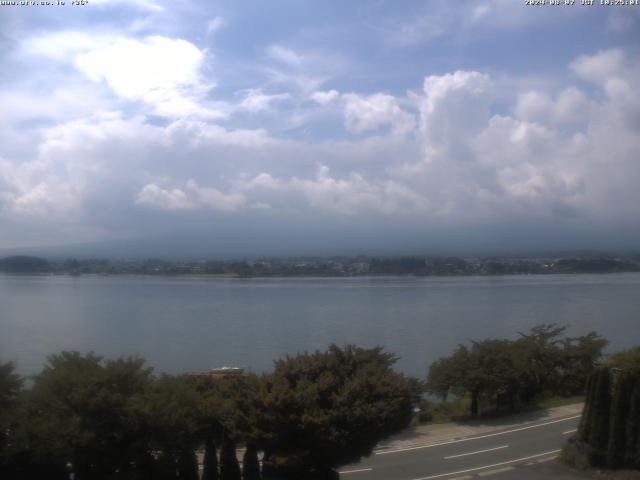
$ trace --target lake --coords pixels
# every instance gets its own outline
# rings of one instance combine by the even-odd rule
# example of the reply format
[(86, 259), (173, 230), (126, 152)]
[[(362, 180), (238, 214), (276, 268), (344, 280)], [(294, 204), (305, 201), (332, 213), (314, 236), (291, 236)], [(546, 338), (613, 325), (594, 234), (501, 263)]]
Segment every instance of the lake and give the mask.
[(323, 349), (331, 343), (355, 343), (362, 346), (381, 345), (400, 356), (396, 368), (410, 374), (424, 376), (430, 362), (449, 353), (459, 342), (490, 337), (511, 338), (537, 324), (553, 322), (570, 325), (568, 333), (573, 336), (595, 330), (611, 341), (610, 351), (640, 344), (640, 273), (628, 274), (414, 278), (404, 277), (214, 279), (186, 277), (116, 276), (32, 276), (0, 275), (0, 361), (14, 360), (22, 374), (37, 373), (48, 355), (66, 349), (92, 351), (107, 356), (143, 355), (156, 370), (174, 373), (223, 366), (242, 366), (256, 373), (270, 369), (275, 358), (305, 350)]

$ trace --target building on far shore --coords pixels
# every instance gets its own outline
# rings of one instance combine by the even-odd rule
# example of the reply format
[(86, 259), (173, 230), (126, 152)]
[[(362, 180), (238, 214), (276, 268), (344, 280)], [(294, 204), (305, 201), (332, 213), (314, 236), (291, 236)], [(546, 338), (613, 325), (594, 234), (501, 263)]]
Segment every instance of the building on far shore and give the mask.
[(186, 374), (192, 377), (197, 378), (209, 379), (213, 381), (217, 381), (224, 378), (229, 377), (236, 376), (240, 376), (244, 375), (244, 368), (238, 367), (232, 367), (224, 366), (219, 368), (215, 368), (205, 372), (193, 372)]

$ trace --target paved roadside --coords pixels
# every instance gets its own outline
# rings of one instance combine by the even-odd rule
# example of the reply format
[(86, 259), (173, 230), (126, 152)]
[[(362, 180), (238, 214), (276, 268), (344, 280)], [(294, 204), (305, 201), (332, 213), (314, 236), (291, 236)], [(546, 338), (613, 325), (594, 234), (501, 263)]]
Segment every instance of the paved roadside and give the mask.
[(580, 471), (572, 469), (564, 465), (553, 459), (543, 459), (543, 460), (515, 466), (492, 472), (485, 472), (482, 478), (480, 475), (465, 477), (460, 477), (456, 479), (452, 478), (448, 480), (466, 480), (477, 479), (479, 480), (491, 474), (491, 480), (538, 480), (542, 479), (547, 480), (640, 480), (640, 472), (636, 471), (608, 471), (604, 472), (594, 471)]
[(583, 404), (579, 403), (559, 407), (496, 418), (483, 419), (449, 423), (421, 425), (407, 429), (379, 444), (375, 451), (402, 449), (431, 444), (503, 430), (525, 427), (530, 424), (537, 424), (554, 421), (563, 418), (581, 415)]

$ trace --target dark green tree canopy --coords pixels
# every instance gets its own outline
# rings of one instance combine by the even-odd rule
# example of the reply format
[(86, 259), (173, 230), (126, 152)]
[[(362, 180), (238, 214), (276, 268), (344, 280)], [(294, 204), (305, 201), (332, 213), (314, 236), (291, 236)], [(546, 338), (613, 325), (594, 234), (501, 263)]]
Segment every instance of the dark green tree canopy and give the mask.
[(266, 450), (276, 459), (286, 458), (292, 468), (327, 468), (355, 461), (368, 454), (381, 439), (406, 426), (410, 420), (413, 394), (412, 382), (391, 369), (397, 358), (379, 348), (365, 349), (349, 345), (342, 348), (333, 344), (327, 351), (301, 354), (276, 361), (274, 372), (265, 379), (262, 394), (264, 409), (260, 418)]
[(471, 342), (470, 346), (459, 345), (453, 353), (434, 362), (429, 369), (426, 386), (429, 392), (444, 399), (451, 393), (471, 398), (471, 415), (478, 415), (480, 402), (493, 404), (497, 410), (506, 407), (512, 410), (548, 393), (565, 396), (582, 394), (587, 378), (596, 366), (608, 342), (594, 332), (578, 338), (561, 338), (567, 328), (552, 324), (538, 325), (514, 340), (502, 340), (490, 339)]
[(616, 353), (610, 356), (607, 363), (611, 367), (619, 369), (629, 374), (640, 375), (640, 346), (636, 346), (636, 347)]

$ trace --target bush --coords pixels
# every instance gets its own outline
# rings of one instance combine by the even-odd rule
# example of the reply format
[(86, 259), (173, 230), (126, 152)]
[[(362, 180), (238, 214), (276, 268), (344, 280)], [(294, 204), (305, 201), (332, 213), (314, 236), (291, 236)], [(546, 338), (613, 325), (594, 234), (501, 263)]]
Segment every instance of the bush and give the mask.
[(571, 438), (567, 444), (563, 448), (560, 454), (560, 460), (565, 464), (573, 468), (584, 470), (590, 468), (590, 465), (585, 444), (576, 438)]

